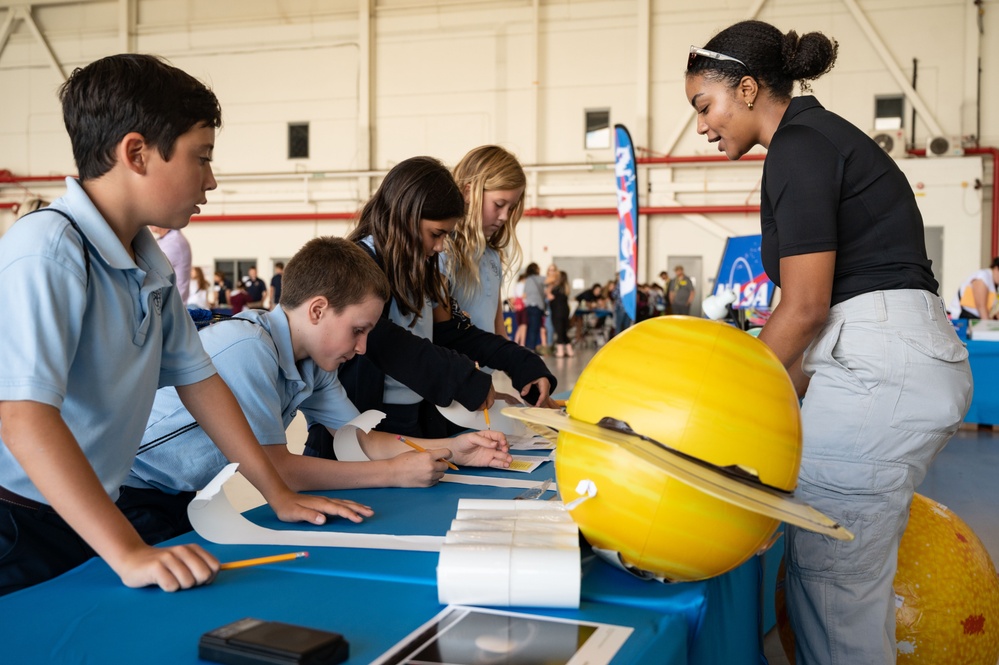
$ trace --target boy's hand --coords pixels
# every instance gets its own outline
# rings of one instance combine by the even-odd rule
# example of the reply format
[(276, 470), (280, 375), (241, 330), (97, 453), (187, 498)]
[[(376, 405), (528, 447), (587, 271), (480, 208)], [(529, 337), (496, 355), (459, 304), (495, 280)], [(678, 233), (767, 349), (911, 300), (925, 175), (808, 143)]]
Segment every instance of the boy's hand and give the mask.
[(468, 432), (447, 441), (454, 452), (454, 463), (459, 465), (500, 468), (508, 468), (512, 460), (509, 452), (509, 446), (505, 436), (502, 432), (489, 430), (474, 432)]
[(279, 519), (285, 522), (306, 522), (314, 524), (325, 524), (327, 520), (327, 515), (338, 516), (356, 523), (362, 522), (364, 517), (370, 517), (375, 513), (370, 507), (353, 501), (289, 492), (281, 498), (269, 503)]
[(156, 585), (165, 591), (170, 592), (202, 585), (213, 581), (220, 567), (218, 560), (198, 545), (193, 544), (168, 547), (156, 547), (144, 546), (135, 550), (128, 555), (114, 568), (126, 586), (134, 588)]
[(447, 464), (443, 461), (451, 458), (451, 451), (443, 448), (429, 450), (422, 452), (415, 451), (402, 453), (389, 460), (392, 465), (392, 479), (391, 486), (400, 487), (427, 487), (437, 484), (448, 469)]

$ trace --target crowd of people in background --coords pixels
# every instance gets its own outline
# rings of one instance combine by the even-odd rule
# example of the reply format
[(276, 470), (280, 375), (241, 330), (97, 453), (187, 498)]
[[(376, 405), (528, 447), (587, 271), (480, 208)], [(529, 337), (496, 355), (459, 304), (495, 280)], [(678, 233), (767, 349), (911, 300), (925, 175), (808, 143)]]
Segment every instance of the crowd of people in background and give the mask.
[(269, 287), (259, 276), (256, 266), (249, 267), (247, 273), (233, 283), (221, 270), (214, 271), (214, 283), (208, 284), (201, 267), (196, 266), (190, 269), (191, 280), (187, 298), (187, 306), (219, 311), (226, 314), (236, 314), (246, 309), (264, 309), (271, 310), (280, 303), (283, 263), (276, 261)]
[(152, 232), (175, 272), (178, 291), (185, 296), (186, 304), (190, 307), (216, 311), (229, 315), (236, 314), (246, 309), (262, 309), (273, 310), (280, 302), (284, 262), (274, 262), (273, 275), (268, 285), (259, 277), (256, 265), (249, 266), (246, 273), (233, 283), (222, 270), (215, 270), (212, 284), (207, 281), (202, 267), (192, 265), (192, 256), (189, 242), (180, 230), (151, 227)]
[(696, 295), (696, 290), (692, 279), (684, 273), (682, 266), (677, 266), (672, 279), (666, 270), (659, 273), (663, 283), (654, 282), (638, 284), (636, 290), (636, 318), (633, 322), (625, 313), (620, 300), (616, 277), (602, 284), (598, 282), (572, 296), (570, 276), (555, 264), (549, 265), (542, 279), (538, 263), (530, 263), (515, 281), (504, 305), (511, 320), (507, 331), (517, 344), (530, 348), (540, 355), (553, 355), (557, 357), (570, 357), (575, 354), (574, 347), (592, 342), (598, 346), (610, 339), (617, 332), (647, 319), (668, 314), (689, 314)]

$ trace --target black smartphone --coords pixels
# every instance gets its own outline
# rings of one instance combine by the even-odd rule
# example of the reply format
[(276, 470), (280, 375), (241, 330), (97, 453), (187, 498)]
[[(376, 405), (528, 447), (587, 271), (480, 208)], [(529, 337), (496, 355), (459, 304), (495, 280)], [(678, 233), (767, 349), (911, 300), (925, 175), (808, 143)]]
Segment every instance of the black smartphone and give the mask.
[(251, 618), (245, 618), (210, 631), (202, 635), (199, 641), (199, 658), (229, 665), (335, 665), (349, 658), (349, 646), (346, 640), (338, 633), (285, 623)]

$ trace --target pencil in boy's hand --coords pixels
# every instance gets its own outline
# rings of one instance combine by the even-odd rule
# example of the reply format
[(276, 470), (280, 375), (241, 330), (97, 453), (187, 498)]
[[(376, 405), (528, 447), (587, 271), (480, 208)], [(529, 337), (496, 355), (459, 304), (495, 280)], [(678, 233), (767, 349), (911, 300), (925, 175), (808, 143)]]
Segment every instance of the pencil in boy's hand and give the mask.
[[(397, 435), (397, 439), (416, 450), (420, 452), (427, 452), (427, 450), (418, 444), (400, 435)], [(440, 457), (438, 461), (445, 462), (448, 466), (450, 468), (454, 470), (459, 470), (458, 467), (451, 462)]]
[(298, 558), (309, 557), (308, 551), (302, 551), (300, 552), (290, 553), (229, 562), (221, 564), (220, 569), (224, 570), (247, 567), (290, 560)]
[(489, 412), (488, 408), (484, 408), (484, 416), (485, 422), (487, 429), (491, 429), (491, 426)]

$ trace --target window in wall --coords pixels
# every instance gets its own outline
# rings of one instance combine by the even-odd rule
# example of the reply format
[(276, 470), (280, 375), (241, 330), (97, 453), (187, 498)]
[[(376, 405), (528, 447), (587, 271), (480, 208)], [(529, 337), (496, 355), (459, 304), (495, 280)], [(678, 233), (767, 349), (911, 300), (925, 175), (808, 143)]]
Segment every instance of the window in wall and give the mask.
[(875, 117), (874, 130), (894, 130), (903, 128), (904, 95), (881, 95), (875, 97)]
[(606, 149), (611, 147), (610, 108), (603, 108), (601, 109), (589, 109), (585, 110), (585, 125), (584, 146), (586, 150), (597, 149)]
[(222, 273), (231, 286), (235, 284), (237, 280), (242, 281), (244, 277), (248, 276), (248, 271), (250, 267), (256, 266), (256, 261), (251, 259), (224, 259), (215, 261), (215, 271)]
[(288, 159), (309, 158), (309, 123), (288, 123)]

